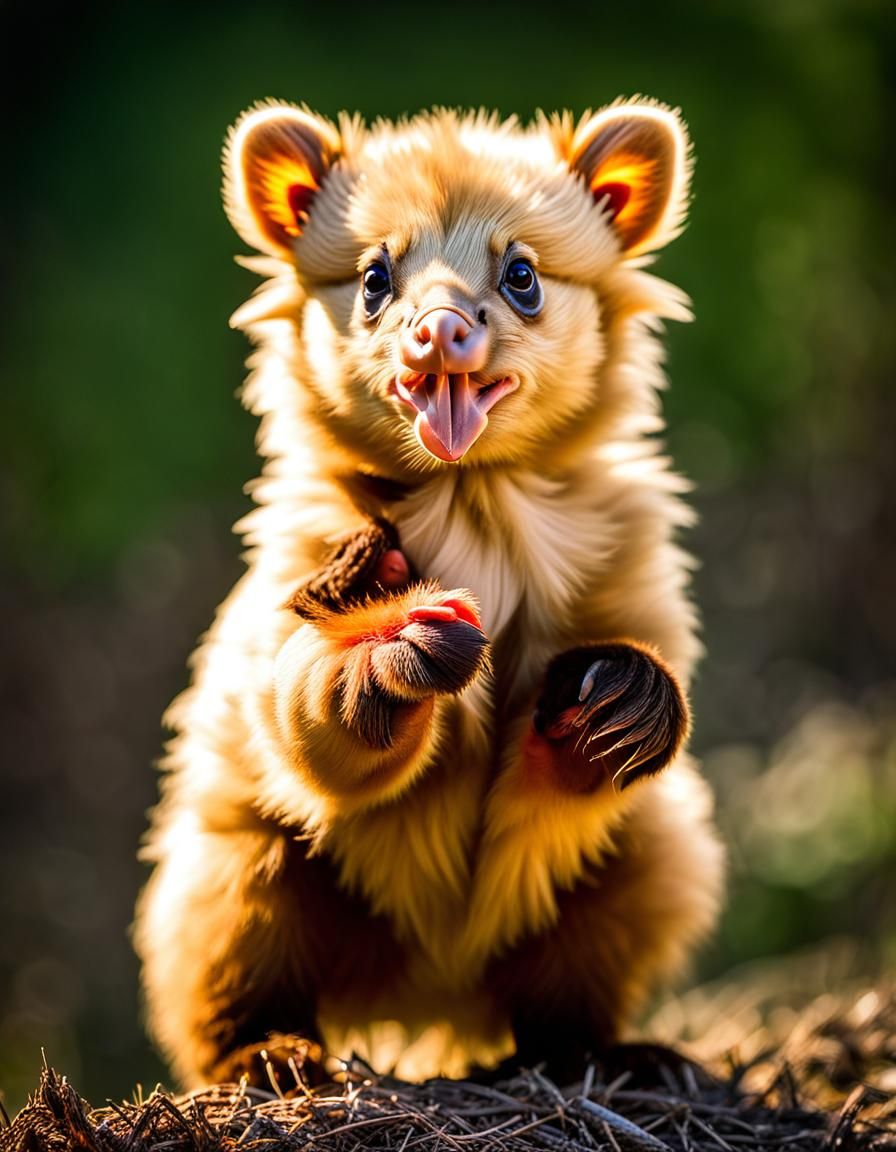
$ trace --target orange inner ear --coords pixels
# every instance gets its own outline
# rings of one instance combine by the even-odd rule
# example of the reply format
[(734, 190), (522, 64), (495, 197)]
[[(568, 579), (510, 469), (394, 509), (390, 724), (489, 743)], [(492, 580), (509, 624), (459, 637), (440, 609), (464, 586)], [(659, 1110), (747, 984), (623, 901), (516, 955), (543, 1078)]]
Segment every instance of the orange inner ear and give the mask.
[(599, 165), (591, 179), (590, 188), (596, 203), (607, 197), (606, 210), (624, 235), (644, 215), (651, 210), (656, 162), (635, 156), (616, 155), (605, 164)]
[(606, 201), (604, 209), (614, 220), (618, 217), (631, 198), (631, 185), (625, 183), (610, 181), (591, 186), (591, 191), (596, 204)]
[(259, 161), (257, 178), (259, 197), (259, 206), (269, 219), (291, 236), (300, 235), (307, 220), (311, 202), (320, 185), (310, 167), (297, 158), (279, 157), (274, 159)]

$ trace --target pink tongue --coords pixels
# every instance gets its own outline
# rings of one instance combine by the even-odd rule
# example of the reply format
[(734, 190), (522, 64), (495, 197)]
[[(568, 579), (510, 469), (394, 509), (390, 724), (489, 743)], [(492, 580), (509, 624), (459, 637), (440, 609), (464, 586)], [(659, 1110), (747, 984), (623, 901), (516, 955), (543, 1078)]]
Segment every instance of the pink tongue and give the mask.
[(420, 409), (415, 424), (415, 431), (422, 445), (437, 458), (450, 462), (460, 459), (480, 435), (488, 423), (487, 414), (476, 405), (477, 395), (466, 374), (437, 375), (432, 384), (428, 378), (425, 386), (425, 408), (421, 403), (423, 397), (418, 394), (414, 401)]

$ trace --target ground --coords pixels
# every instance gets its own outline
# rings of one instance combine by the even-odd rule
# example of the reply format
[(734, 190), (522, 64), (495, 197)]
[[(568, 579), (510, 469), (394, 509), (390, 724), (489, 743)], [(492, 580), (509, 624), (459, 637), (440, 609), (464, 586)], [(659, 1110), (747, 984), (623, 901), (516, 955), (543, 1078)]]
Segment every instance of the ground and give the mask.
[[(285, 1084), (272, 1073), (269, 1092), (239, 1084), (220, 1085), (180, 1098), (158, 1089), (148, 1097), (92, 1109), (58, 1072), (46, 1067), (30, 1103), (0, 1134), (0, 1152), (67, 1152), (74, 1147), (92, 1152), (271, 1152), (309, 1147), (320, 1151), (450, 1149), (465, 1152), (537, 1149), (602, 1152), (763, 1152), (769, 1148), (795, 1152), (879, 1152), (896, 1149), (896, 984), (881, 984), (820, 996), (797, 1008), (776, 1007), (748, 988), (721, 987), (685, 1002), (689, 1026), (706, 1020), (708, 1026), (686, 1046), (690, 1055), (737, 1033), (737, 1044), (699, 1062), (683, 1060), (658, 1048), (616, 1061), (613, 1067), (596, 1061), (586, 1066), (580, 1082), (560, 1088), (536, 1068), (499, 1082), (436, 1080), (415, 1086), (377, 1075), (358, 1060), (343, 1069), (340, 1083), (310, 1092), (298, 1082)], [(675, 1010), (655, 1020), (658, 1034), (681, 1031)]]

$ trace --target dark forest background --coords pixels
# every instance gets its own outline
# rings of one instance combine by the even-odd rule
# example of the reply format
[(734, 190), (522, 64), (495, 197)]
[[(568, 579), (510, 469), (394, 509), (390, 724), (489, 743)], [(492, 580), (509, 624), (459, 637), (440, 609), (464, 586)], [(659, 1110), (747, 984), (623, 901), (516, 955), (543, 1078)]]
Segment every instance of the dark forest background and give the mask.
[(520, 5), (333, 5), (275, 1), (219, 3), (0, 5), (4, 124), (0, 280), (0, 1087), (13, 1110), (35, 1084), (41, 1049), (97, 1103), (165, 1076), (140, 1029), (135, 963), (126, 933), (143, 872), (134, 855), (154, 793), (162, 709), (186, 681), (185, 659), (242, 566), (230, 524), (248, 508), (241, 486), (256, 473), (252, 422), (235, 399), (248, 346), (226, 319), (256, 284), (230, 257), (242, 249), (219, 208), (219, 152), (226, 126), (251, 102), (267, 95), (386, 117), (437, 103), (492, 106), (527, 117), (536, 107), (583, 109), (641, 91), (683, 108), (698, 155), (690, 229), (663, 254), (657, 269), (692, 294), (698, 322), (669, 329), (668, 444), (679, 468), (695, 481), (700, 525), (686, 540), (701, 562), (695, 578), (708, 651), (695, 692), (695, 746), (715, 787), (732, 857), (730, 909), (697, 975), (716, 976), (747, 960), (850, 939), (870, 970), (896, 961), (896, 400), (892, 168), (894, 16), (888, 0), (770, 0)]

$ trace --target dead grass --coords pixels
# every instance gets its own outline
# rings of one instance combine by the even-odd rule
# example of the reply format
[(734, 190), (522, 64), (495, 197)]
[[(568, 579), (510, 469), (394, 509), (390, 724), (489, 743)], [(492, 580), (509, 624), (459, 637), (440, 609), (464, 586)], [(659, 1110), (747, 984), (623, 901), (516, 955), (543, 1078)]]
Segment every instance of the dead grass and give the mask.
[(229, 1083), (177, 1098), (157, 1088), (148, 1098), (92, 1109), (63, 1077), (46, 1067), (34, 1096), (9, 1127), (0, 1128), (0, 1152), (237, 1152), (273, 1152), (305, 1148), (331, 1152), (367, 1149), (471, 1152), (545, 1149), (556, 1152), (756, 1152), (779, 1148), (783, 1152), (881, 1152), (896, 1149), (896, 1005), (893, 987), (869, 989), (847, 1002), (820, 997), (802, 1009), (784, 1041), (766, 1029), (764, 1047), (753, 1032), (746, 1060), (735, 1051), (704, 1065), (668, 1058), (654, 1062), (652, 1077), (630, 1071), (610, 1073), (598, 1063), (588, 1064), (579, 1083), (560, 1088), (536, 1069), (496, 1084), (438, 1079), (417, 1086), (377, 1075), (357, 1059), (345, 1069), (344, 1083), (313, 1091), (273, 1082), (271, 1092)]

